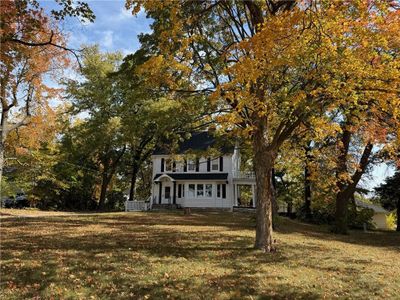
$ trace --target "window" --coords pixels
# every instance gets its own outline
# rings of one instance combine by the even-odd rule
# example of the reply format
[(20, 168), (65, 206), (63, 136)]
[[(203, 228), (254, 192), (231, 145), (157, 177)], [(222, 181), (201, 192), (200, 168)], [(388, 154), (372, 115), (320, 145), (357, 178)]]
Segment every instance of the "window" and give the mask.
[(217, 198), (221, 198), (221, 184), (217, 184)]
[(190, 161), (192, 160), (188, 161), (187, 165), (188, 171), (195, 171), (195, 165), (194, 161)]
[(168, 172), (172, 171), (172, 163), (171, 159), (166, 159), (165, 162), (165, 168), (166, 172)]
[(205, 197), (210, 198), (212, 198), (212, 184), (206, 184), (205, 187)]
[(202, 184), (197, 184), (197, 197), (204, 197), (204, 185)]
[(189, 198), (194, 198), (195, 196), (195, 184), (189, 184), (188, 195)]
[(184, 190), (185, 185), (183, 184), (178, 184), (178, 198), (184, 198), (185, 196), (185, 190), (184, 192), (185, 188)]
[(212, 159), (211, 166), (211, 170), (214, 171), (219, 171), (219, 159), (214, 159), (213, 161)]

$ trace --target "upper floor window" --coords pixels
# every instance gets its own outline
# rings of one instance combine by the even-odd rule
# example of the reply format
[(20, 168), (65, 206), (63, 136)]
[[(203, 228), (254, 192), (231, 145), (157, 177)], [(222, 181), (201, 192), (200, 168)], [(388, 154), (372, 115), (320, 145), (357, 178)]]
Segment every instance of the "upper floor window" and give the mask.
[(194, 161), (190, 160), (187, 162), (187, 170), (190, 171), (195, 171), (196, 167), (196, 165)]
[(219, 171), (219, 159), (213, 159), (211, 162), (211, 170), (214, 171)]
[(165, 168), (166, 172), (170, 172), (172, 171), (173, 163), (171, 159), (166, 159), (165, 162)]

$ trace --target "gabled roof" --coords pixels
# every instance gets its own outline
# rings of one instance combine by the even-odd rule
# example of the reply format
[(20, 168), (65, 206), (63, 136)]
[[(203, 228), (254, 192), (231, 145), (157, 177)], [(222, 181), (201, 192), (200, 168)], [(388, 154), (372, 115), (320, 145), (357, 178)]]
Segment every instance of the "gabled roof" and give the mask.
[[(223, 153), (233, 153), (233, 147), (229, 146), (226, 140), (219, 144), (217, 140), (214, 135), (207, 131), (202, 132), (198, 132), (192, 133), (190, 138), (186, 140), (179, 144), (178, 148), (175, 154), (182, 154), (186, 153), (190, 151), (205, 151), (213, 147), (214, 147), (218, 150)], [(153, 153), (153, 155), (157, 155), (170, 154), (170, 149), (167, 147), (158, 147)]]
[(376, 213), (389, 213), (385, 209), (380, 206), (372, 204), (366, 203), (356, 199), (355, 202), (358, 207), (364, 208), (371, 209)]
[(174, 180), (227, 180), (228, 178), (228, 173), (166, 173), (162, 174), (156, 174), (153, 180), (156, 181), (161, 177), (163, 176), (167, 176), (173, 179)]

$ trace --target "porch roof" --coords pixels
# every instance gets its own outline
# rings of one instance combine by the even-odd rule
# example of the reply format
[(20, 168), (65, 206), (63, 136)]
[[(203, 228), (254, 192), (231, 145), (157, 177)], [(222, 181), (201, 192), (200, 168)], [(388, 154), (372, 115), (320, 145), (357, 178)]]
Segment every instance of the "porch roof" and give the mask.
[(228, 178), (228, 173), (165, 173), (161, 174), (156, 174), (153, 180), (156, 181), (163, 175), (166, 175), (174, 180), (227, 180)]

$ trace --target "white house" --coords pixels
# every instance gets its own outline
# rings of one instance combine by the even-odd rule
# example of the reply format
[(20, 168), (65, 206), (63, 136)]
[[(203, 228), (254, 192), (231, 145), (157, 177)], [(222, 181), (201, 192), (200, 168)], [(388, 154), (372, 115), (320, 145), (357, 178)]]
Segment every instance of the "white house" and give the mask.
[[(255, 177), (253, 172), (240, 172), (240, 152), (238, 147), (228, 147), (222, 146), (218, 156), (205, 155), (206, 151), (216, 146), (216, 139), (208, 132), (193, 133), (190, 138), (179, 145), (179, 150), (172, 155), (164, 149), (158, 149), (152, 154), (153, 178), (151, 201), (153, 206), (173, 205), (183, 207), (210, 208), (231, 208), (240, 204), (240, 186), (246, 185), (251, 188), (252, 194), (249, 205), (255, 207)], [(197, 156), (192, 153), (197, 153)]]
[(356, 199), (355, 202), (357, 207), (361, 208), (365, 208), (373, 210), (374, 214), (373, 215), (372, 221), (373, 223), (377, 229), (383, 229), (385, 230), (389, 229), (386, 221), (387, 215), (390, 213), (380, 206), (372, 204), (369, 204)]

